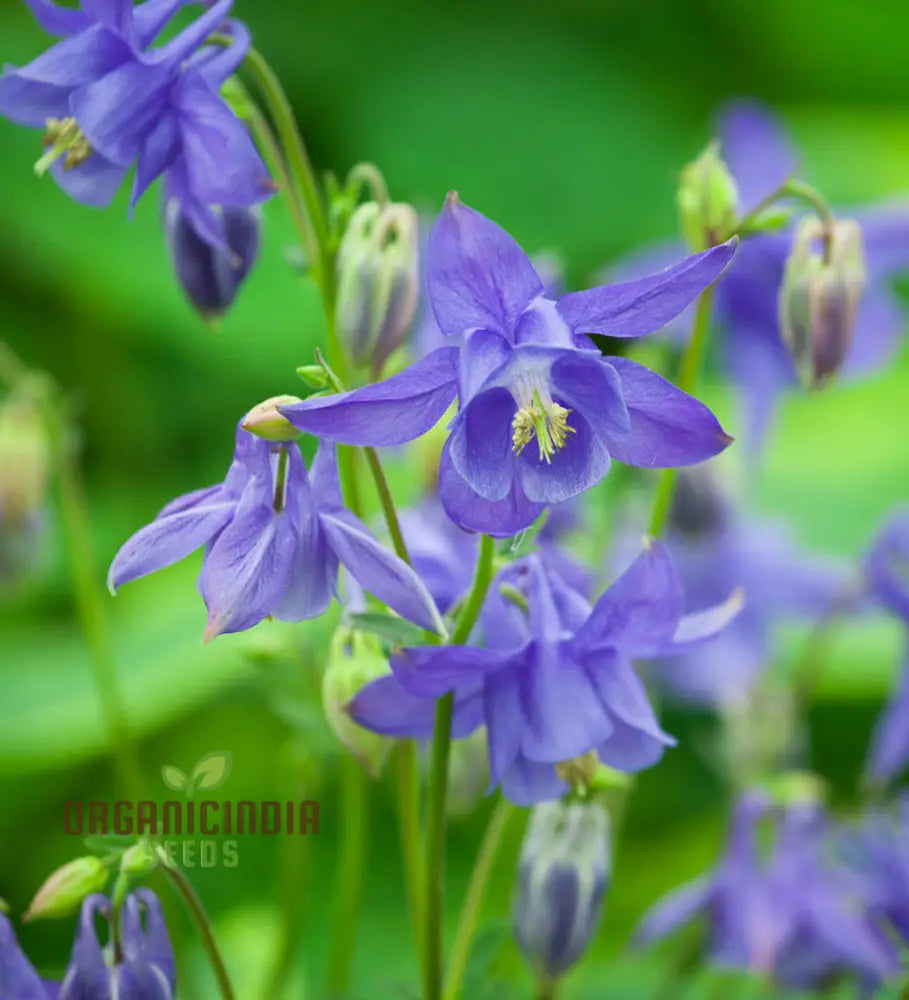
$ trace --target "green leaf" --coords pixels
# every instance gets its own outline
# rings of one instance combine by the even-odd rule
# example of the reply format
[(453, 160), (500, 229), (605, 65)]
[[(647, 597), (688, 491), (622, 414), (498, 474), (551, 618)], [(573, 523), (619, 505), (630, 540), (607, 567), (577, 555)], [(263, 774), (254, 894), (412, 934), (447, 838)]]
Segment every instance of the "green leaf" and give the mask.
[(138, 842), (136, 836), (112, 834), (97, 834), (84, 837), (83, 842), (86, 848), (92, 853), (121, 854)]
[(379, 612), (364, 612), (366, 613), (351, 615), (351, 623), (354, 627), (374, 634), (395, 646), (413, 646), (422, 644), (424, 640), (424, 632), (416, 626), (405, 620), (396, 616)]

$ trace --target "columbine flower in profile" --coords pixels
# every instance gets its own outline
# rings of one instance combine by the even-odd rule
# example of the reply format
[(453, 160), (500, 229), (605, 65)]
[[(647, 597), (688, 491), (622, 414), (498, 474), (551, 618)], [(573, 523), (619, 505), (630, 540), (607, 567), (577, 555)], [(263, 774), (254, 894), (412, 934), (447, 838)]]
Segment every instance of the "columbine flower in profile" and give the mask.
[[(746, 793), (737, 804), (728, 847), (714, 875), (679, 889), (651, 910), (635, 934), (639, 944), (648, 944), (700, 916), (708, 919), (710, 957), (719, 964), (771, 974), (778, 983), (790, 989), (827, 989), (845, 975), (855, 975), (870, 994), (887, 978), (900, 970), (898, 955), (874, 915), (874, 901), (862, 895), (862, 884), (830, 858), (829, 822), (816, 802), (795, 801), (780, 813), (770, 811), (770, 804), (757, 793)], [(769, 858), (763, 858), (758, 849), (758, 823), (768, 814), (775, 837)]]
[(492, 781), (514, 802), (524, 805), (558, 797), (569, 789), (556, 766), (590, 754), (618, 770), (635, 771), (654, 764), (673, 741), (658, 725), (645, 690), (632, 665), (632, 658), (680, 651), (711, 638), (739, 611), (738, 594), (722, 605), (693, 616), (682, 615), (682, 593), (664, 546), (648, 540), (640, 557), (591, 608), (584, 597), (570, 588), (535, 554), (513, 564), (497, 576), (480, 616), (485, 648), (462, 646), (405, 648), (391, 658), (393, 675), (371, 682), (350, 702), (349, 711), (360, 724), (388, 735), (424, 737), (432, 732), (433, 700), (452, 691), (455, 699), (453, 733), (459, 739), (486, 723)]
[(460, 405), (442, 454), (439, 476), (440, 498), (449, 516), (461, 527), (503, 537), (529, 526), (547, 505), (570, 499), (597, 483), (608, 471), (611, 458), (647, 468), (699, 463), (723, 450), (731, 440), (705, 405), (683, 393), (646, 368), (624, 358), (600, 356), (587, 334), (636, 337), (657, 329), (682, 310), (720, 274), (735, 252), (732, 243), (716, 247), (638, 281), (547, 298), (533, 264), (507, 232), (450, 194), (429, 240), (426, 267), (428, 293), (439, 328), (445, 336), (461, 338), (458, 346), (439, 347), (401, 373), (381, 383), (331, 397), (312, 398), (283, 410), (296, 427), (327, 440), (360, 445), (397, 445), (421, 436), (440, 419), (457, 394)]
[(112, 918), (111, 905), (107, 898), (98, 894), (91, 895), (83, 903), (71, 956), (62, 984), (41, 979), (19, 947), (8, 919), (0, 912), (0, 986), (4, 1000), (155, 1000), (173, 1000), (175, 988), (175, 962), (160, 903), (153, 892), (142, 887), (127, 895), (119, 916), (119, 951), (114, 955), (112, 945), (100, 943), (95, 923), (99, 915), (109, 924)]
[(889, 516), (875, 537), (865, 562), (865, 572), (868, 590), (872, 598), (885, 609), (900, 619), (909, 627), (909, 507), (900, 507)]
[[(80, 10), (59, 6), (51, 0), (27, 0), (43, 28), (65, 38), (25, 67), (7, 69), (0, 78), (0, 114), (21, 124), (43, 130), (46, 151), (35, 167), (40, 174), (48, 171), (74, 200), (98, 207), (108, 205), (132, 165), (136, 167), (131, 203), (135, 204), (152, 183), (166, 171), (199, 235), (211, 242), (222, 242), (224, 238), (215, 206), (234, 207), (256, 204), (274, 192), (268, 173), (245, 128), (218, 94), (218, 87), (242, 59), (250, 40), (241, 25), (223, 23), (234, 0), (219, 0), (179, 33), (155, 48), (151, 46), (186, 0), (151, 0), (134, 7), (131, 0), (85, 3)], [(223, 26), (235, 39), (226, 51), (202, 48), (207, 37)]]
[(114, 558), (107, 580), (111, 589), (177, 562), (203, 546), (206, 550), (198, 585), (209, 613), (205, 639), (250, 628), (266, 617), (295, 622), (323, 614), (335, 590), (340, 562), (363, 587), (406, 618), (427, 629), (444, 633), (439, 613), (423, 583), (411, 568), (379, 544), (364, 525), (343, 507), (333, 449), (321, 447), (308, 472), (295, 441), (268, 441), (247, 431), (242, 421), (237, 430), (233, 462), (223, 483), (186, 494), (166, 506), (155, 519), (126, 542)]

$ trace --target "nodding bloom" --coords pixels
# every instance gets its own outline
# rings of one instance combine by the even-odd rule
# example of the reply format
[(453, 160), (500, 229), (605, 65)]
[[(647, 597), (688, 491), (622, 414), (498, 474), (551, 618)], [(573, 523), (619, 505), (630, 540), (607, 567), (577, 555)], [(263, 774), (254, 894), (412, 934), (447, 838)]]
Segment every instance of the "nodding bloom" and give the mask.
[(816, 621), (843, 602), (850, 583), (848, 569), (836, 559), (806, 552), (793, 537), (788, 525), (778, 520), (759, 518), (736, 506), (721, 484), (704, 468), (683, 471), (679, 478), (666, 540), (690, 609), (712, 606), (738, 586), (745, 592), (745, 605), (740, 615), (708, 647), (657, 665), (659, 682), (672, 697), (690, 702), (732, 706), (742, 701), (773, 660), (776, 627), (788, 621)]
[(206, 549), (198, 585), (209, 613), (205, 639), (250, 628), (267, 616), (290, 622), (316, 617), (325, 611), (336, 588), (339, 563), (366, 589), (404, 617), (425, 628), (444, 633), (439, 613), (423, 583), (412, 569), (378, 543), (365, 526), (343, 507), (333, 447), (320, 447), (308, 473), (296, 442), (267, 441), (238, 426), (233, 462), (223, 483), (178, 497), (122, 546), (109, 569), (108, 585), (112, 589), (181, 560), (203, 545)]
[(0, 995), (9, 1000), (173, 1000), (175, 988), (175, 962), (160, 904), (154, 893), (141, 887), (126, 897), (120, 915), (119, 951), (115, 955), (110, 944), (101, 945), (94, 922), (99, 915), (109, 923), (111, 919), (111, 904), (103, 895), (93, 894), (84, 901), (70, 960), (62, 984), (41, 979), (20, 949), (8, 919), (0, 913)]
[(875, 782), (887, 782), (896, 777), (909, 763), (909, 650), (904, 655), (900, 676), (895, 689), (876, 723), (871, 740), (866, 767), (868, 775)]
[(617, 770), (636, 771), (654, 764), (674, 740), (659, 727), (645, 690), (632, 665), (632, 658), (680, 651), (711, 638), (737, 613), (740, 603), (736, 596), (717, 608), (692, 616), (682, 615), (682, 593), (665, 547), (649, 540), (638, 559), (591, 608), (584, 597), (570, 588), (536, 554), (514, 563), (497, 575), (479, 619), (486, 647), (460, 646), (404, 648), (391, 657), (392, 675), (369, 683), (349, 704), (350, 714), (362, 725), (384, 734), (422, 738), (431, 734), (434, 714), (433, 699), (454, 692), (453, 736), (460, 738), (486, 724), (492, 783), (513, 801), (524, 806), (563, 795), (570, 786), (557, 772), (557, 766), (591, 754)]
[(438, 422), (457, 394), (459, 407), (441, 456), (439, 494), (448, 515), (461, 527), (505, 538), (530, 525), (547, 505), (570, 499), (597, 483), (607, 472), (612, 458), (649, 468), (693, 464), (721, 452), (731, 441), (708, 408), (644, 367), (621, 357), (602, 357), (587, 334), (635, 337), (651, 332), (675, 316), (721, 273), (735, 252), (732, 243), (716, 247), (639, 281), (547, 298), (531, 261), (504, 230), (450, 194), (430, 236), (426, 266), (427, 290), (441, 333), (459, 339), (458, 345), (440, 347), (387, 381), (330, 397), (312, 398), (282, 410), (298, 428), (330, 441), (367, 445), (396, 445), (417, 438)]
[[(672, 893), (646, 915), (635, 936), (638, 944), (647, 944), (670, 933), (699, 916), (708, 920), (710, 958), (719, 964), (772, 974), (776, 981), (791, 989), (825, 989), (846, 974), (856, 975), (869, 991), (900, 970), (898, 954), (875, 919), (872, 902), (861, 894), (862, 885), (852, 874), (829, 858), (828, 827), (824, 813), (816, 803), (797, 801), (780, 814), (772, 812), (769, 803), (756, 793), (746, 793), (737, 804), (727, 849), (715, 873)], [(758, 849), (758, 823), (767, 815), (776, 834), (769, 858), (762, 857)]]
[[(27, 126), (43, 129), (46, 151), (35, 166), (38, 173), (50, 172), (60, 186), (77, 201), (102, 208), (110, 202), (130, 168), (135, 165), (132, 205), (164, 172), (198, 234), (212, 244), (225, 241), (218, 209), (253, 205), (272, 195), (274, 187), (247, 131), (217, 91), (243, 58), (250, 42), (244, 26), (225, 20), (234, 0), (217, 0), (192, 23), (163, 44), (152, 46), (173, 15), (187, 4), (187, 0), (149, 0), (134, 7), (132, 0), (83, 0), (81, 9), (66, 8), (48, 0), (26, 0), (42, 27), (63, 39), (25, 67), (7, 69), (0, 78), (0, 115)], [(224, 49), (203, 44), (219, 27), (234, 40)]]
[(524, 956), (542, 982), (555, 983), (581, 958), (595, 934), (602, 917), (604, 899), (611, 876), (611, 854), (609, 816), (601, 805), (594, 801), (564, 803), (557, 801), (534, 806), (522, 848), (513, 911), (514, 935)]

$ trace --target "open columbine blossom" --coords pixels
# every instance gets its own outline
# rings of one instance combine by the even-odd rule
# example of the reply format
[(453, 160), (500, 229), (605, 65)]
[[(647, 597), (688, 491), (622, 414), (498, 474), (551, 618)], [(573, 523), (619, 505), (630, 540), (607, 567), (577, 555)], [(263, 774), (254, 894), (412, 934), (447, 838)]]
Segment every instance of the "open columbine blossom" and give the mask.
[[(745, 444), (754, 455), (761, 449), (783, 393), (797, 386), (796, 370), (781, 337), (778, 302), (785, 264), (792, 246), (792, 228), (780, 232), (752, 237), (742, 241), (733, 263), (718, 284), (715, 305), (717, 322), (723, 329), (723, 352), (727, 369), (743, 390), (747, 421)], [(858, 310), (852, 343), (841, 370), (842, 377), (861, 375), (884, 367), (894, 354), (905, 325), (905, 311), (891, 288), (893, 278), (909, 268), (909, 204), (880, 205), (842, 213), (860, 224), (868, 280)], [(748, 213), (799, 170), (799, 157), (781, 123), (767, 108), (750, 100), (728, 104), (720, 114), (717, 131), (723, 158), (736, 179), (742, 216)], [(668, 244), (646, 253), (619, 268), (619, 274), (638, 274), (673, 259), (682, 251), (681, 245)], [(685, 322), (682, 330), (687, 334), (691, 323)]]
[(677, 314), (720, 274), (735, 252), (730, 242), (638, 281), (547, 298), (531, 261), (504, 230), (450, 194), (431, 234), (426, 262), (427, 290), (439, 328), (445, 336), (461, 338), (457, 346), (442, 346), (387, 381), (330, 397), (313, 398), (281, 409), (296, 427), (330, 441), (373, 446), (396, 445), (417, 438), (437, 423), (457, 394), (460, 404), (443, 451), (439, 473), (440, 497), (447, 514), (461, 527), (505, 538), (530, 525), (547, 505), (567, 500), (594, 485), (607, 473), (612, 456), (629, 464), (652, 468), (698, 463), (722, 451), (731, 442), (709, 409), (644, 367), (624, 358), (603, 358), (586, 334), (635, 337), (654, 331)]
[[(132, 165), (136, 166), (132, 197), (134, 205), (153, 182), (165, 172), (199, 235), (211, 242), (224, 241), (214, 206), (235, 207), (255, 204), (270, 196), (274, 189), (264, 165), (245, 128), (218, 93), (218, 87), (242, 59), (250, 42), (244, 28), (223, 22), (234, 0), (219, 0), (182, 31), (158, 47), (149, 47), (187, 0), (151, 0), (134, 7), (132, 0), (84, 0), (81, 9), (64, 8), (49, 0), (27, 0), (42, 27), (65, 38), (25, 67), (6, 69), (0, 79), (0, 115), (27, 126), (43, 129), (46, 152), (35, 167), (40, 173), (49, 170), (59, 185), (78, 202), (101, 207), (109, 203)], [(226, 51), (200, 47), (222, 25), (235, 41)]]
[(592, 608), (583, 596), (569, 588), (536, 554), (513, 564), (496, 577), (480, 618), (486, 648), (460, 646), (405, 648), (391, 658), (393, 674), (369, 683), (348, 705), (352, 717), (363, 726), (385, 734), (423, 738), (432, 733), (434, 699), (453, 691), (455, 698), (453, 736), (461, 738), (486, 723), (492, 781), (513, 801), (524, 806), (560, 796), (570, 787), (557, 773), (556, 766), (594, 752), (607, 765), (625, 771), (636, 771), (654, 764), (674, 740), (660, 729), (645, 690), (632, 665), (632, 658), (681, 651), (712, 637), (737, 613), (741, 603), (736, 595), (722, 605), (697, 615), (682, 616), (682, 593), (664, 546), (648, 540), (640, 557)]
[(735, 506), (706, 468), (683, 471), (679, 478), (666, 541), (690, 609), (713, 606), (737, 586), (743, 588), (747, 600), (741, 614), (707, 647), (658, 664), (659, 682), (676, 698), (690, 702), (732, 706), (741, 701), (773, 660), (775, 627), (790, 621), (817, 621), (843, 601), (850, 580), (847, 567), (834, 558), (808, 553), (799, 546), (785, 522), (757, 517)]
[(676, 891), (644, 917), (635, 937), (642, 945), (662, 937), (698, 916), (705, 916), (709, 924), (711, 957), (721, 964), (772, 974), (777, 981), (790, 989), (816, 989), (831, 986), (844, 974), (856, 975), (866, 989), (872, 990), (900, 969), (898, 954), (874, 916), (873, 902), (861, 895), (862, 883), (828, 858), (829, 830), (825, 812), (814, 802), (797, 802), (770, 816), (776, 835), (770, 858), (761, 858), (758, 849), (758, 824), (771, 808), (759, 794), (746, 793), (736, 807), (729, 844), (715, 874)]
[(425, 628), (445, 634), (439, 613), (423, 583), (412, 569), (378, 543), (365, 526), (343, 507), (333, 449), (321, 447), (308, 473), (296, 443), (267, 441), (244, 430), (242, 424), (237, 429), (233, 462), (223, 483), (182, 496), (166, 506), (156, 518), (125, 542), (110, 566), (108, 585), (112, 589), (183, 559), (201, 546), (207, 547), (198, 584), (209, 613), (205, 639), (250, 628), (266, 617), (296, 622), (323, 614), (335, 592), (339, 563), (366, 589), (404, 617)]
[(40, 978), (20, 948), (8, 919), (0, 912), (0, 995), (6, 1000), (173, 1000), (175, 987), (175, 962), (160, 904), (154, 893), (141, 887), (127, 896), (120, 914), (120, 937), (121, 955), (115, 960), (109, 948), (99, 942), (95, 922), (99, 915), (109, 922), (111, 918), (111, 904), (103, 895), (93, 894), (84, 901), (70, 960), (62, 984)]

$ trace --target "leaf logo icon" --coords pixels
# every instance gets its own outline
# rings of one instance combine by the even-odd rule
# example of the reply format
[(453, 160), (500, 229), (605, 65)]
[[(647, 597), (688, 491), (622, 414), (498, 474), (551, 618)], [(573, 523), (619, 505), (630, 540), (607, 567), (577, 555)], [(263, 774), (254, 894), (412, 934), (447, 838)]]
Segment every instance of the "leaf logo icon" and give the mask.
[(197, 790), (212, 790), (218, 788), (227, 780), (232, 768), (232, 754), (228, 751), (214, 751), (205, 755), (197, 761), (190, 776), (174, 765), (163, 765), (161, 773), (165, 785), (175, 791), (182, 791), (187, 798), (192, 798)]
[(187, 786), (187, 776), (179, 767), (172, 765), (164, 765), (162, 768), (162, 778), (165, 784), (170, 788), (176, 791), (184, 791)]
[(214, 751), (204, 756), (195, 764), (191, 779), (194, 789), (205, 790), (212, 790), (219, 787), (228, 779), (232, 766), (232, 754), (228, 751)]

